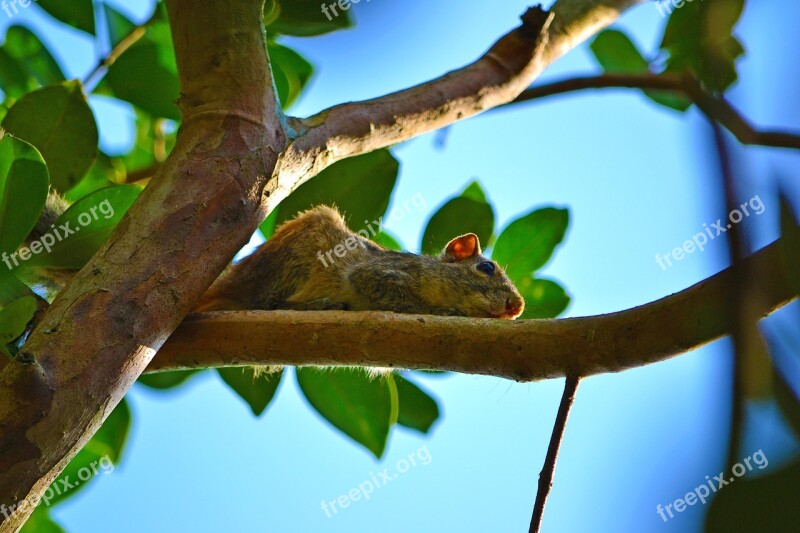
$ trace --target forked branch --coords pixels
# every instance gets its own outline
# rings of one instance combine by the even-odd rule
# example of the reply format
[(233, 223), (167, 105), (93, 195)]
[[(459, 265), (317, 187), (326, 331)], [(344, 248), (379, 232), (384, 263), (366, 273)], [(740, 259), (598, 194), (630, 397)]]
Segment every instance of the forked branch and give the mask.
[(549, 65), (579, 43), (616, 20), (622, 12), (642, 0), (558, 0), (549, 13), (538, 7), (529, 9), (522, 17), (522, 25), (502, 37), (476, 62), (421, 85), (371, 100), (335, 106), (307, 119), (289, 119), (296, 137), (287, 150), (288, 159), (295, 164), (298, 172), (315, 174), (336, 161), (395, 144), (466, 118), (513, 100)]

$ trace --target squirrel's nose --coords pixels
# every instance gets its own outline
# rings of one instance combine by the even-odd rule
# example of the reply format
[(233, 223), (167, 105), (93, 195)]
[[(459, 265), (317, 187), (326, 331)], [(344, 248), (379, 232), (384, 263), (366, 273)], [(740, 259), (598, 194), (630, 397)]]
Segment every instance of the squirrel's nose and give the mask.
[(508, 298), (506, 301), (506, 312), (512, 314), (518, 314), (521, 312), (523, 304), (521, 299), (513, 298)]

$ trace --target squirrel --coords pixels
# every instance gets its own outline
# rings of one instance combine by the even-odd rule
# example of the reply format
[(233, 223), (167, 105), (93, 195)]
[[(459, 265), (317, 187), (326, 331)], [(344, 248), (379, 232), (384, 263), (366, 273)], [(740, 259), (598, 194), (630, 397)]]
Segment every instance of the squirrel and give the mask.
[(341, 214), (332, 207), (318, 206), (302, 213), (280, 226), (273, 236), (252, 254), (228, 268), (203, 296), (196, 310), (201, 311), (233, 309), (375, 310), (422, 314), (514, 319), (522, 313), (525, 303), (512, 282), (497, 264), (482, 255), (478, 237), (472, 233), (453, 238), (438, 257), (388, 250), (348, 228)]
[[(478, 237), (472, 232), (455, 238), (448, 243), (442, 253), (436, 257), (389, 250), (348, 228), (341, 214), (332, 207), (317, 206), (282, 224), (271, 237), (252, 254), (227, 268), (201, 298), (193, 311), (290, 309), (297, 310), (374, 310), (407, 313), (509, 319), (516, 319), (524, 310), (524, 301), (512, 282), (496, 263), (482, 255)], [(50, 194), (43, 214), (29, 240), (40, 237), (69, 205), (54, 194)]]

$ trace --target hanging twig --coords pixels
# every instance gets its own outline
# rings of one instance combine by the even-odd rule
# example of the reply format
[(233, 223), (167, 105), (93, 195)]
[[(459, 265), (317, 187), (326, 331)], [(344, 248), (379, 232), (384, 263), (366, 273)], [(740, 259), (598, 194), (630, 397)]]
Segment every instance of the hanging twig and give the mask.
[(552, 487), (555, 470), (560, 447), (562, 441), (570, 411), (573, 404), (581, 377), (566, 377), (564, 390), (553, 429), (544, 464), (539, 476), (538, 488), (529, 531), (531, 533), (538, 533), (540, 530), (545, 506)]

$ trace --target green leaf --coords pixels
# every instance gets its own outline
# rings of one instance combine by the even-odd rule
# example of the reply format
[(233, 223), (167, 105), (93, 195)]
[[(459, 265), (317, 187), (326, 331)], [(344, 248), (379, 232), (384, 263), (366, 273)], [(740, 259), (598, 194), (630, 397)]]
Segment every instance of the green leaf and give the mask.
[(112, 473), (122, 454), (130, 428), (131, 420), (131, 413), (127, 402), (124, 398), (115, 408), (92, 438), (67, 465), (63, 471), (45, 492), (39, 506), (52, 506), (63, 500), (72, 496), (100, 475)]
[(94, 11), (93, 0), (36, 0), (38, 5), (56, 19), (78, 29), (93, 35), (95, 34)]
[(175, 103), (179, 96), (179, 81), (169, 25), (166, 21), (159, 21), (150, 25), (144, 36), (119, 57), (109, 69), (103, 81), (97, 88), (102, 92), (109, 92), (118, 98), (131, 103), (155, 117), (161, 117), (179, 121), (182, 115)]
[(279, 44), (270, 42), (268, 46), (268, 51), (275, 84), (282, 107), (287, 108), (295, 102), (313, 74), (313, 66), (299, 54), (293, 50)]
[(724, 91), (737, 80), (736, 61), (745, 52), (742, 46), (732, 33), (743, 11), (744, 0), (716, 0), (712, 2), (698, 2), (686, 3), (679, 9), (674, 10), (665, 28), (661, 46), (669, 55), (666, 63), (667, 69), (676, 72), (687, 71), (692, 73), (708, 88), (713, 91)]
[(6, 92), (6, 96), (16, 98), (38, 86), (50, 85), (62, 82), (65, 78), (59, 66), (47, 48), (35, 34), (23, 26), (14, 25), (8, 28), (4, 44), (0, 50), (0, 87)]
[(177, 387), (185, 382), (190, 378), (200, 372), (200, 370), (181, 370), (179, 371), (169, 371), (144, 374), (140, 375), (137, 382), (150, 388), (160, 390), (165, 390)]
[(376, 235), (372, 240), (383, 247), (391, 250), (402, 251), (402, 246), (395, 236), (394, 236), (385, 230), (382, 230), (376, 234)]
[(38, 507), (27, 520), (20, 531), (20, 533), (66, 533), (64, 529), (51, 518), (46, 508)]
[(644, 73), (648, 71), (649, 63), (626, 34), (616, 30), (606, 30), (599, 33), (589, 47), (599, 63), (606, 72), (629, 73)]
[(470, 183), (465, 189), (460, 196), (464, 197), (469, 198), (482, 203), (487, 203), (487, 199), (486, 194), (479, 182), (477, 180)]
[(106, 3), (101, 3), (102, 7), (104, 11), (111, 48), (113, 48), (129, 35), (137, 26), (121, 13)]
[(7, 98), (16, 98), (28, 90), (28, 74), (22, 62), (18, 61), (13, 57), (2, 47), (0, 50), (0, 87), (4, 92)]
[(0, 306), (4, 306), (13, 301), (26, 296), (34, 296), (30, 288), (17, 278), (15, 274), (10, 271), (3, 262), (0, 266)]
[[(590, 47), (596, 59), (606, 72), (617, 73), (646, 74), (650, 71), (649, 63), (626, 34), (615, 30), (605, 30), (599, 34), (592, 43)], [(643, 93), (657, 103), (682, 112), (689, 108), (692, 102), (682, 95), (671, 91), (644, 90)]]
[[(711, 502), (704, 529), (708, 533), (755, 532), (788, 532), (797, 529), (790, 524), (800, 524), (800, 508), (797, 504), (797, 495), (800, 491), (800, 461), (797, 460), (781, 469), (770, 464), (765, 465), (763, 472), (764, 459), (759, 455), (759, 465), (754, 458), (749, 461), (754, 471), (748, 471), (746, 467), (743, 477), (737, 478), (717, 493)], [(768, 474), (757, 477), (755, 473), (768, 472)], [(752, 457), (764, 452), (758, 450)], [(727, 478), (734, 477), (727, 473)]]
[(490, 241), (494, 227), (494, 214), (491, 205), (485, 202), (481, 202), (469, 197), (461, 196), (452, 199), (445, 203), (430, 219), (423, 234), (421, 250), (425, 254), (434, 255), (439, 253), (452, 238), (468, 233), (476, 233), (483, 247)]
[(379, 459), (383, 454), (392, 422), (392, 392), (386, 379), (368, 377), (363, 370), (349, 368), (323, 369), (305, 367), (296, 369), (297, 380), (304, 395), (314, 409), (335, 427), (370, 451)]
[(692, 106), (692, 101), (683, 96), (678, 93), (667, 91), (648, 90), (643, 91), (648, 97), (657, 103), (680, 112), (684, 112)]
[(217, 371), (224, 382), (249, 405), (254, 415), (258, 417), (262, 414), (273, 398), (280, 383), (283, 373), (283, 369), (273, 372), (259, 372), (253, 367), (228, 367), (226, 368), (218, 368)]
[(281, 202), (260, 228), (267, 238), (272, 235), (273, 228), (294, 217), (300, 212), (322, 204), (336, 206), (344, 216), (350, 228), (354, 230), (371, 227), (377, 232), (382, 221), (381, 217), (386, 212), (399, 170), (399, 163), (388, 150), (378, 150), (367, 154), (337, 162), (297, 188), (292, 194)]
[(42, 154), (50, 173), (51, 185), (59, 191), (65, 191), (77, 183), (90, 168), (98, 153), (98, 134), (96, 122), (87, 102), (79, 81), (70, 81), (57, 85), (45, 87), (27, 94), (18, 100), (9, 110), (2, 123), (2, 127), (15, 136), (24, 140), (35, 146)]
[(411, 381), (397, 374), (393, 376), (397, 388), (399, 404), (398, 424), (427, 434), (439, 417), (439, 408), (436, 400)]
[(4, 346), (22, 335), (25, 331), (37, 310), (37, 303), (35, 298), (31, 296), (26, 296), (12, 302), (0, 309), (0, 346)]
[(125, 174), (125, 170), (118, 158), (111, 158), (101, 151), (88, 173), (77, 184), (64, 194), (64, 198), (70, 202), (74, 202), (98, 190), (112, 186), (124, 179)]
[(48, 192), (49, 178), (47, 167), (40, 153), (28, 143), (5, 134), (0, 129), (0, 253), (13, 253), (33, 229), (44, 207)]
[(509, 224), (498, 238), (492, 253), (492, 258), (505, 269), (508, 276), (518, 285), (530, 277), (532, 273), (544, 266), (563, 239), (569, 223), (569, 210), (550, 207), (533, 211)]
[(328, 15), (322, 10), (322, 5), (329, 6), (328, 2), (320, 2), (320, 0), (266, 0), (264, 11), (264, 21), (269, 34), (281, 34), (297, 36), (315, 36), (351, 27), (352, 24), (348, 10), (342, 10), (336, 5), (334, 13), (328, 6)]
[(525, 301), (525, 309), (520, 319), (529, 319), (554, 318), (565, 310), (570, 302), (570, 298), (565, 289), (554, 281), (548, 279), (527, 277), (517, 284), (517, 288)]
[(49, 234), (55, 242), (48, 253), (34, 255), (28, 263), (31, 266), (64, 269), (80, 269), (98, 250), (139, 195), (141, 189), (133, 185), (120, 185), (99, 190), (74, 203), (70, 208), (57, 219), (54, 229), (42, 238), (42, 243)]

